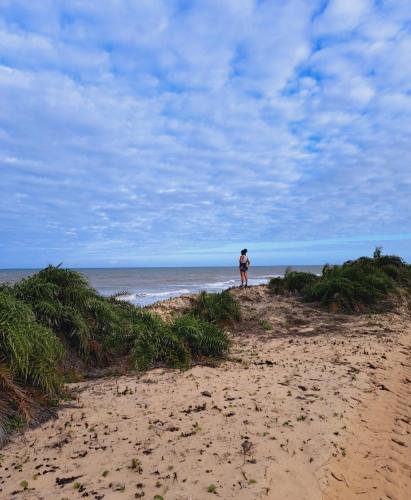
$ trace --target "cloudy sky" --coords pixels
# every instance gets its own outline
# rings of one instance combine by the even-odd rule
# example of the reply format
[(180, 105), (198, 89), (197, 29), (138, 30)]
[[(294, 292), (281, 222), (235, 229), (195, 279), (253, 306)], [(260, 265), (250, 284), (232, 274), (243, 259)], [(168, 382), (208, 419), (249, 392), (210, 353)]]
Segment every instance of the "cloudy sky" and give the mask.
[(101, 0), (0, 0), (0, 267), (32, 267), (61, 262), (71, 266), (183, 265), (236, 264), (238, 250), (247, 245), (256, 264), (274, 264), (335, 262), (372, 251), (376, 243), (411, 260), (411, 6), (410, 0)]

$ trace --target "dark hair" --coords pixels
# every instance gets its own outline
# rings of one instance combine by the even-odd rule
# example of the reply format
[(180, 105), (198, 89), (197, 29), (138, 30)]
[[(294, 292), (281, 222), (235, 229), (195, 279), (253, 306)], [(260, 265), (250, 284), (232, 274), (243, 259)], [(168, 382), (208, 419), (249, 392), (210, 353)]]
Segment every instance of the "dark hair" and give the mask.
[(241, 255), (245, 255), (248, 251), (247, 249), (243, 249), (242, 251), (241, 249)]

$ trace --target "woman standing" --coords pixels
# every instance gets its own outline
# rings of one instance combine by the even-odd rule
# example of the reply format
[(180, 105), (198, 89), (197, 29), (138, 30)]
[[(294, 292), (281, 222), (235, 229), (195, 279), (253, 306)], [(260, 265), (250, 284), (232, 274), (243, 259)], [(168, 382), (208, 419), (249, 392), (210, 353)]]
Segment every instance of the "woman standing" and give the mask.
[(241, 281), (241, 287), (247, 287), (248, 285), (248, 269), (250, 265), (250, 262), (247, 256), (248, 249), (244, 249), (242, 251), (241, 249), (241, 254), (239, 260), (239, 266)]

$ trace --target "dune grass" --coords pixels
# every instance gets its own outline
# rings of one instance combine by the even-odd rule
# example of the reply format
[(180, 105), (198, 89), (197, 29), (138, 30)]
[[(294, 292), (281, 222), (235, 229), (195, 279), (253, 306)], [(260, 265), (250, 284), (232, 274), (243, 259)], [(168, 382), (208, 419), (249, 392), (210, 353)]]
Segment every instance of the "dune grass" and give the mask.
[(192, 311), (194, 315), (202, 319), (211, 323), (221, 323), (235, 320), (239, 320), (241, 316), (239, 303), (232, 295), (228, 289), (219, 293), (208, 293), (204, 291), (199, 294), (196, 298), (193, 305)]
[(12, 422), (20, 424), (34, 419), (38, 407), (61, 394), (64, 378), (64, 368), (77, 357), (87, 367), (107, 366), (121, 359), (126, 360), (131, 368), (141, 371), (160, 365), (182, 369), (188, 368), (192, 359), (199, 356), (222, 357), (230, 347), (227, 336), (214, 322), (240, 316), (238, 306), (228, 294), (207, 294), (204, 301), (207, 305), (207, 313), (199, 307), (199, 316), (190, 315), (178, 318), (173, 322), (165, 322), (159, 316), (114, 297), (109, 298), (99, 295), (80, 273), (57, 266), (49, 266), (41, 271), (13, 285), (0, 285), (0, 442), (4, 439), (6, 430), (13, 427)]
[(192, 354), (197, 355), (215, 357), (221, 357), (228, 351), (230, 342), (223, 330), (214, 324), (200, 319), (190, 314), (188, 314), (175, 319), (171, 326), (171, 331), (187, 344)]
[(381, 249), (377, 248), (372, 258), (366, 257), (348, 261), (341, 265), (331, 266), (325, 264), (321, 276), (293, 271), (285, 274), (284, 278), (274, 278), (270, 281), (269, 285), (273, 293), (299, 293), (306, 302), (319, 302), (326, 307), (334, 311), (359, 312), (389, 308), (392, 303), (392, 298), (403, 290), (411, 293), (411, 267), (398, 256), (382, 255)]
[(12, 293), (8, 293), (7, 287), (2, 287), (0, 294), (0, 442), (5, 438), (5, 430), (13, 419), (21, 417), (28, 421), (35, 418), (39, 401), (35, 402), (31, 394), (36, 388), (44, 398), (55, 397), (60, 391), (62, 378), (58, 368), (63, 355), (63, 347), (60, 341), (50, 329), (38, 323), (32, 310), (28, 305), (14, 297)]

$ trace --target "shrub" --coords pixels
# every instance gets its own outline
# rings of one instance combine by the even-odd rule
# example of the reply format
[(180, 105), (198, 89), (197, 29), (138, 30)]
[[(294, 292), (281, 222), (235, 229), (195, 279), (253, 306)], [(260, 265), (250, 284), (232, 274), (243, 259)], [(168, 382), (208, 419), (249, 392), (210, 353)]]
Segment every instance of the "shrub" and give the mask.
[(311, 273), (294, 271), (287, 269), (283, 278), (279, 277), (275, 277), (270, 280), (268, 285), (271, 291), (276, 294), (283, 294), (286, 292), (298, 293), (302, 293), (306, 287), (312, 284), (319, 279), (317, 276)]
[(219, 357), (226, 353), (229, 347), (229, 340), (225, 333), (218, 327), (214, 324), (201, 320), (194, 316), (190, 315), (185, 315), (176, 319), (171, 326), (172, 331), (181, 339), (185, 341), (189, 347), (193, 355), (201, 355)]
[(280, 294), (284, 293), (285, 289), (285, 283), (284, 278), (278, 277), (274, 277), (272, 278), (271, 278), (268, 284), (270, 291), (275, 294)]
[(389, 255), (382, 255), (381, 248), (377, 247), (372, 258), (364, 257), (347, 261), (342, 266), (331, 266), (326, 264), (323, 268), (321, 277), (306, 273), (287, 271), (284, 278), (273, 278), (269, 284), (271, 290), (275, 293), (284, 293), (284, 291), (299, 292), (305, 301), (316, 301), (335, 310), (344, 310), (350, 312), (364, 310), (388, 305), (388, 300), (391, 295), (398, 292), (401, 288), (411, 291), (411, 266), (405, 263), (400, 257)]
[(348, 311), (360, 311), (384, 302), (390, 292), (395, 292), (402, 270), (393, 263), (381, 265), (384, 258), (376, 252), (377, 257), (373, 259), (362, 257), (353, 261), (347, 261), (343, 265), (324, 268), (321, 279), (313, 283), (304, 289), (303, 297), (307, 301), (318, 301), (327, 306)]
[(204, 291), (200, 293), (198, 297), (195, 299), (193, 307), (193, 314), (206, 321), (213, 323), (220, 323), (220, 322), (236, 320), (240, 319), (240, 306), (238, 302), (231, 294), (228, 290), (218, 293), (208, 293)]
[(312, 284), (319, 279), (317, 276), (311, 273), (303, 272), (291, 271), (286, 273), (284, 279), (285, 288), (292, 292), (297, 292), (302, 293), (305, 287)]

